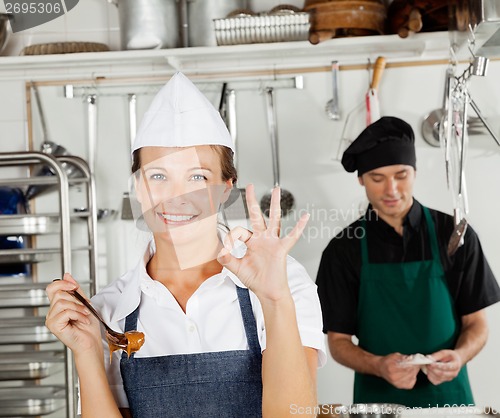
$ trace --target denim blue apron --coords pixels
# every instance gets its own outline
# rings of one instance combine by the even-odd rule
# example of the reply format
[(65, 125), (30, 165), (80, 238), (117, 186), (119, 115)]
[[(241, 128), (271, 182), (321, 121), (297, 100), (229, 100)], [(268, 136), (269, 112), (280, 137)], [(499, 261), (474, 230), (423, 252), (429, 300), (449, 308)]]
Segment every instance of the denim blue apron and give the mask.
[[(181, 354), (155, 357), (137, 358), (132, 354), (129, 359), (124, 351), (120, 363), (121, 373), (132, 416), (136, 418), (165, 418), (169, 417), (182, 418), (229, 418), (238, 417), (253, 418), (262, 417), (262, 378), (261, 374), (262, 358), (257, 332), (256, 322), (253, 313), (248, 289), (236, 287), (246, 335), (250, 350), (241, 350), (188, 354)], [(126, 317), (125, 332), (137, 329), (138, 308)]]

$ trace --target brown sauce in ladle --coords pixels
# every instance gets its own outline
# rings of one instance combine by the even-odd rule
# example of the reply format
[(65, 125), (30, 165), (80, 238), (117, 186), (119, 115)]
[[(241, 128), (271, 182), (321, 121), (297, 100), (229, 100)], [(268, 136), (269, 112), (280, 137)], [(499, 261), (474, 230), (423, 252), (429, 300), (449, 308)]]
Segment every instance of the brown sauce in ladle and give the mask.
[(127, 352), (127, 356), (130, 357), (131, 354), (137, 352), (141, 348), (145, 341), (145, 337), (143, 332), (135, 331), (128, 331), (124, 333), (127, 339), (127, 344), (125, 349), (122, 345), (117, 345), (109, 338), (107, 338), (110, 354), (110, 363), (111, 361), (113, 352), (122, 349)]

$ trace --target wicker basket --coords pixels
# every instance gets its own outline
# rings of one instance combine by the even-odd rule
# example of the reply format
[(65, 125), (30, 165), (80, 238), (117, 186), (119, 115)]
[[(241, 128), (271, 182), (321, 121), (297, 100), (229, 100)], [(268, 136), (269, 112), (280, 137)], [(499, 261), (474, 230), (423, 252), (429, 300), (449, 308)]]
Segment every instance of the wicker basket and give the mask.
[(20, 55), (34, 55), (59, 54), (89, 52), (96, 52), (109, 51), (109, 47), (106, 45), (101, 43), (87, 42), (58, 42), (54, 43), (48, 43), (31, 45), (26, 47), (21, 51)]

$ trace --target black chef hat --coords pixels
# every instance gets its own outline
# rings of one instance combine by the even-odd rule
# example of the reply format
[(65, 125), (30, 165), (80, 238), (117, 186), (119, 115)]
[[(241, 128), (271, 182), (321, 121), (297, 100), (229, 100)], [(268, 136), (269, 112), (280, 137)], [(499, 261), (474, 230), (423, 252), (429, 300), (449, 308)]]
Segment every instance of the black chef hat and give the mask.
[(414, 133), (410, 125), (399, 118), (386, 116), (381, 118), (364, 129), (361, 133), (344, 152), (341, 162), (347, 172), (351, 172), (358, 171), (358, 176), (377, 168), (392, 165), (401, 164), (413, 166), (416, 170), (416, 157), (414, 143)]

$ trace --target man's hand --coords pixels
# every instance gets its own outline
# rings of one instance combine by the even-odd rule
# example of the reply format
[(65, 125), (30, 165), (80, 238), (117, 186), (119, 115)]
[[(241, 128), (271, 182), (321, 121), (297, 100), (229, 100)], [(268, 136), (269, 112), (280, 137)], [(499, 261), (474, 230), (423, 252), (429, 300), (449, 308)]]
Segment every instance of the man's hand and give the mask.
[(432, 354), (431, 357), (437, 362), (427, 365), (427, 376), (430, 382), (435, 385), (438, 385), (444, 382), (453, 380), (459, 373), (463, 365), (460, 355), (454, 350), (441, 350)]
[(416, 382), (418, 373), (421, 367), (417, 365), (406, 365), (400, 364), (408, 357), (399, 353), (393, 353), (380, 358), (379, 370), (380, 376), (397, 388), (409, 390), (413, 388)]

